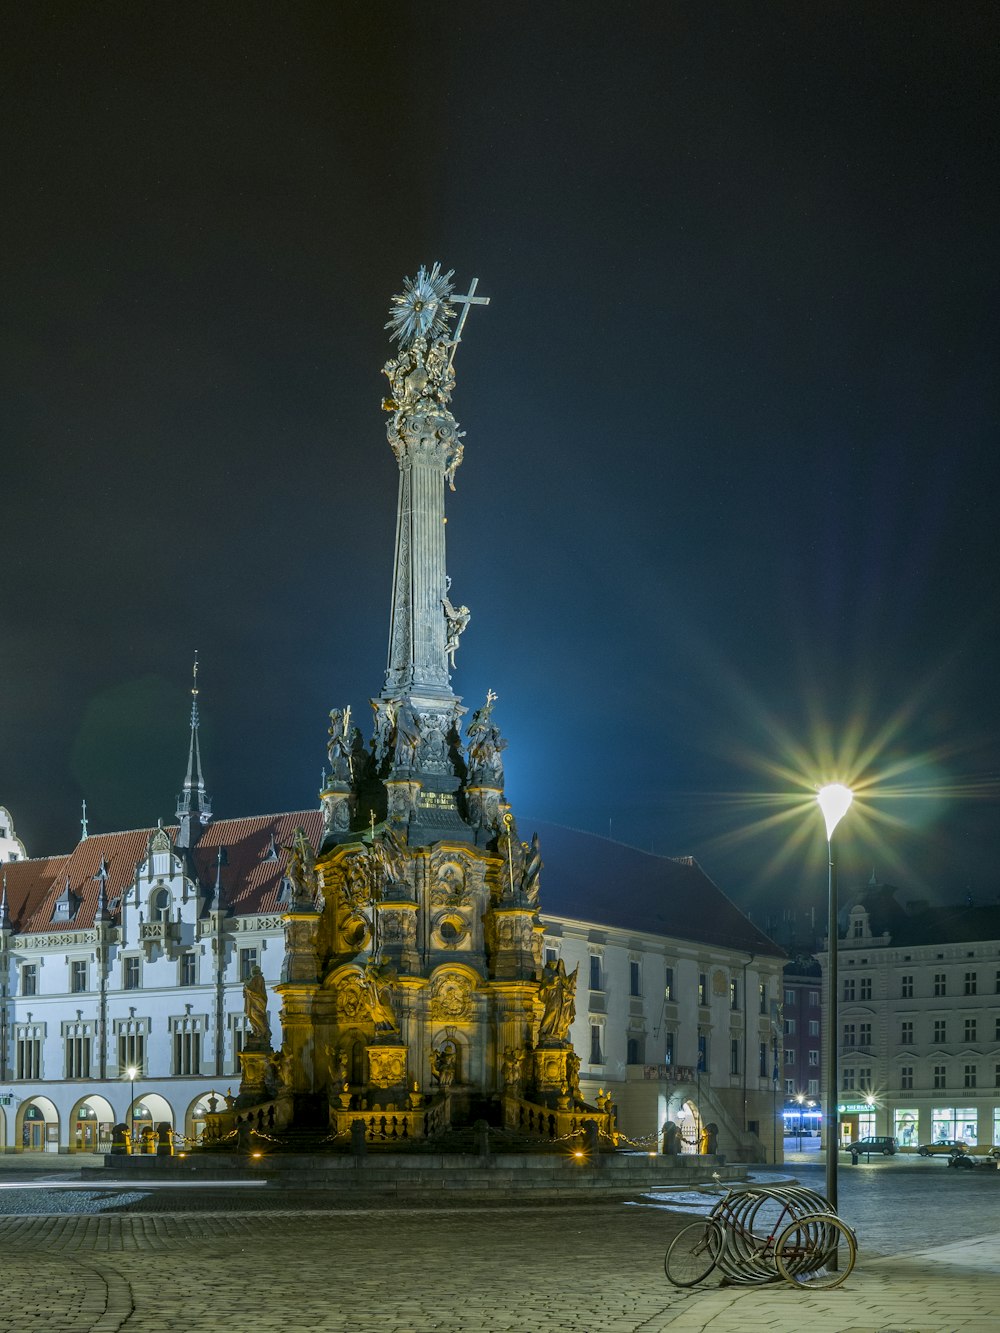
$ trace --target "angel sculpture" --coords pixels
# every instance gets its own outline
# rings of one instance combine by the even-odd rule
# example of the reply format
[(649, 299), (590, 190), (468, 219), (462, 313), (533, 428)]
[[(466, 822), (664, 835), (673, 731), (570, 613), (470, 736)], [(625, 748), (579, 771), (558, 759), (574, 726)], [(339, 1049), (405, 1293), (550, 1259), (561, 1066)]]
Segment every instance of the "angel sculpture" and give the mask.
[(455, 670), (455, 654), (462, 634), (466, 628), (471, 618), (470, 609), (465, 604), (455, 608), (447, 594), (442, 599), (442, 604), (446, 620), (446, 638), (445, 651), (452, 669)]

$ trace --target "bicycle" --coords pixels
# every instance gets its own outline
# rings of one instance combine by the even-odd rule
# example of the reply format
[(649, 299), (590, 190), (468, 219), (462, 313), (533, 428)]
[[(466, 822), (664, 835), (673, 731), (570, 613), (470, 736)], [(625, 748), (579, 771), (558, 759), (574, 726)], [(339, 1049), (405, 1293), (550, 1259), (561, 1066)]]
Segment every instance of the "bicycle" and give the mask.
[(855, 1234), (830, 1208), (824, 1197), (799, 1186), (766, 1189), (754, 1187), (740, 1190), (732, 1189), (716, 1204), (708, 1218), (688, 1224), (675, 1236), (664, 1257), (665, 1276), (677, 1287), (691, 1287), (707, 1279), (718, 1268), (726, 1282), (740, 1284), (761, 1284), (782, 1278), (795, 1286), (829, 1290), (841, 1284), (853, 1269), (857, 1250)]

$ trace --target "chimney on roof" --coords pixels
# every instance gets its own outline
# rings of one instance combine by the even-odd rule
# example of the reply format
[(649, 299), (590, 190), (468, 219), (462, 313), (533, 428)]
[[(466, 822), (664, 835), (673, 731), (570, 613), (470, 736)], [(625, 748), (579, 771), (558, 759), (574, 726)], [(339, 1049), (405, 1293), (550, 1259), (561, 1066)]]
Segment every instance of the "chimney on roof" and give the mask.
[(195, 845), (203, 828), (211, 821), (212, 815), (210, 798), (207, 794), (201, 768), (199, 737), (198, 690), (197, 682), (198, 656), (196, 650), (193, 668), (192, 701), (190, 727), (189, 759), (182, 792), (178, 798), (176, 814), (179, 830), (175, 844), (178, 849), (190, 849)]

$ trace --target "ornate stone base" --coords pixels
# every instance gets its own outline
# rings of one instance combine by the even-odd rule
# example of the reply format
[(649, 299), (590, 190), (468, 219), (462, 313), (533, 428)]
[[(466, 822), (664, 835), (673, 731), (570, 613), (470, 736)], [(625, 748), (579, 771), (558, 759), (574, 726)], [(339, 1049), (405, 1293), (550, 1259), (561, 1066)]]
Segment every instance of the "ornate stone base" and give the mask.
[(534, 1083), (538, 1093), (543, 1097), (550, 1094), (560, 1096), (568, 1086), (567, 1059), (573, 1048), (567, 1043), (560, 1043), (550, 1046), (541, 1045), (531, 1053)]
[(267, 1079), (268, 1071), (273, 1059), (273, 1053), (269, 1050), (244, 1049), (239, 1055), (242, 1073), (239, 1097), (236, 1104), (243, 1106), (263, 1100), (267, 1094)]
[(405, 1090), (407, 1086), (407, 1047), (398, 1040), (394, 1042), (385, 1042), (369, 1045), (367, 1051), (369, 1074), (369, 1082), (372, 1087), (382, 1090), (398, 1089)]

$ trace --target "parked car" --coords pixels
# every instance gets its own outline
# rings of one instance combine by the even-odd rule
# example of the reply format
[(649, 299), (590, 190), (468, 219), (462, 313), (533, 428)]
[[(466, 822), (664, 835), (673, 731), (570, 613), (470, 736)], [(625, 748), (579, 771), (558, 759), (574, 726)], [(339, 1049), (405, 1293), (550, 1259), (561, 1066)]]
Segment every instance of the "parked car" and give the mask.
[(850, 1142), (845, 1149), (855, 1158), (863, 1154), (882, 1154), (888, 1156), (894, 1155), (898, 1147), (897, 1138), (890, 1136), (870, 1136)]
[(927, 1157), (934, 1155), (950, 1155), (954, 1152), (964, 1153), (968, 1151), (969, 1145), (964, 1140), (952, 1139), (942, 1139), (933, 1143), (919, 1146), (917, 1151), (920, 1156)]

